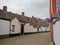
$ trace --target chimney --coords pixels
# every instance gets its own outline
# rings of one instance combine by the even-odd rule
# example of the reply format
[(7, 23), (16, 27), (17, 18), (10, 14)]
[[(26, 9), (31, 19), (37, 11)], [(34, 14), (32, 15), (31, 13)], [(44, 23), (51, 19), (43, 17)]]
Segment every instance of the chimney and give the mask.
[(20, 21), (24, 21), (24, 12), (22, 12), (21, 15), (20, 19), (22, 20)]
[(3, 11), (7, 12), (7, 6), (3, 6)]
[(3, 13), (9, 20), (9, 16), (7, 14), (7, 6), (3, 6)]
[(33, 15), (31, 19), (32, 19), (33, 22), (34, 20), (34, 16)]
[(24, 12), (22, 12), (22, 16), (24, 16)]
[(37, 25), (41, 25), (41, 19), (39, 17), (37, 20)]
[(34, 23), (34, 16), (32, 16), (31, 21), (32, 26)]
[(34, 19), (34, 16), (31, 17)]

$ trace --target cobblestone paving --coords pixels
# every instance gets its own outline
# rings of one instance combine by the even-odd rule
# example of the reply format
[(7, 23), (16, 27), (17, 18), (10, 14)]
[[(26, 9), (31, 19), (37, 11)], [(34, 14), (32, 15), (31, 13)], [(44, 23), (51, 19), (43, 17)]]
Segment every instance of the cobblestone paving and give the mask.
[(51, 42), (49, 33), (38, 33), (36, 34), (30, 34), (22, 36), (18, 36), (5, 39), (1, 39), (0, 41), (0, 45), (51, 45)]

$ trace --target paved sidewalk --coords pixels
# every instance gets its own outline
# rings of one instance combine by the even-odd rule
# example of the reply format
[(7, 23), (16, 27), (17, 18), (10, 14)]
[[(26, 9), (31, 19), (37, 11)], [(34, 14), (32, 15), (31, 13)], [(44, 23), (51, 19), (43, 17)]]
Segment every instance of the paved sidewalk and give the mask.
[(49, 33), (38, 33), (36, 34), (30, 34), (22, 36), (18, 36), (5, 39), (1, 39), (0, 41), (0, 45), (51, 45), (51, 42)]

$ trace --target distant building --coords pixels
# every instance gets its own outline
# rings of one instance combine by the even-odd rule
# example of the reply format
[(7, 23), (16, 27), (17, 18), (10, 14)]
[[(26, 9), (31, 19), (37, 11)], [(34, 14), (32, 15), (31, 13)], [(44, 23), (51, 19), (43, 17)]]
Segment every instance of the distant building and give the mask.
[[(48, 21), (44, 21), (44, 22), (39, 18), (35, 18), (33, 15), (32, 18), (30, 17), (25, 16), (24, 12), (23, 11), (21, 15), (12, 13), (13, 12), (8, 12), (7, 10), (7, 6), (3, 6), (3, 10), (0, 9), (0, 37), (14, 35), (21, 35), (19, 34), (24, 35), (24, 33), (29, 33), (38, 32), (36, 31), (41, 32), (40, 29), (42, 27), (48, 27), (49, 26), (47, 22)], [(39, 30), (36, 29), (40, 28), (39, 29)], [(45, 28), (44, 30), (46, 31)], [(43, 30), (42, 29), (42, 31), (43, 31)]]

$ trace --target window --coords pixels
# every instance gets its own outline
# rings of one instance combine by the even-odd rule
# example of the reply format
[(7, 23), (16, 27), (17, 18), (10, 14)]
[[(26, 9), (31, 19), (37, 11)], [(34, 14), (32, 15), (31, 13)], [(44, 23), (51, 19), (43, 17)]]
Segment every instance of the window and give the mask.
[(12, 25), (12, 32), (16, 31), (15, 30), (15, 25)]

